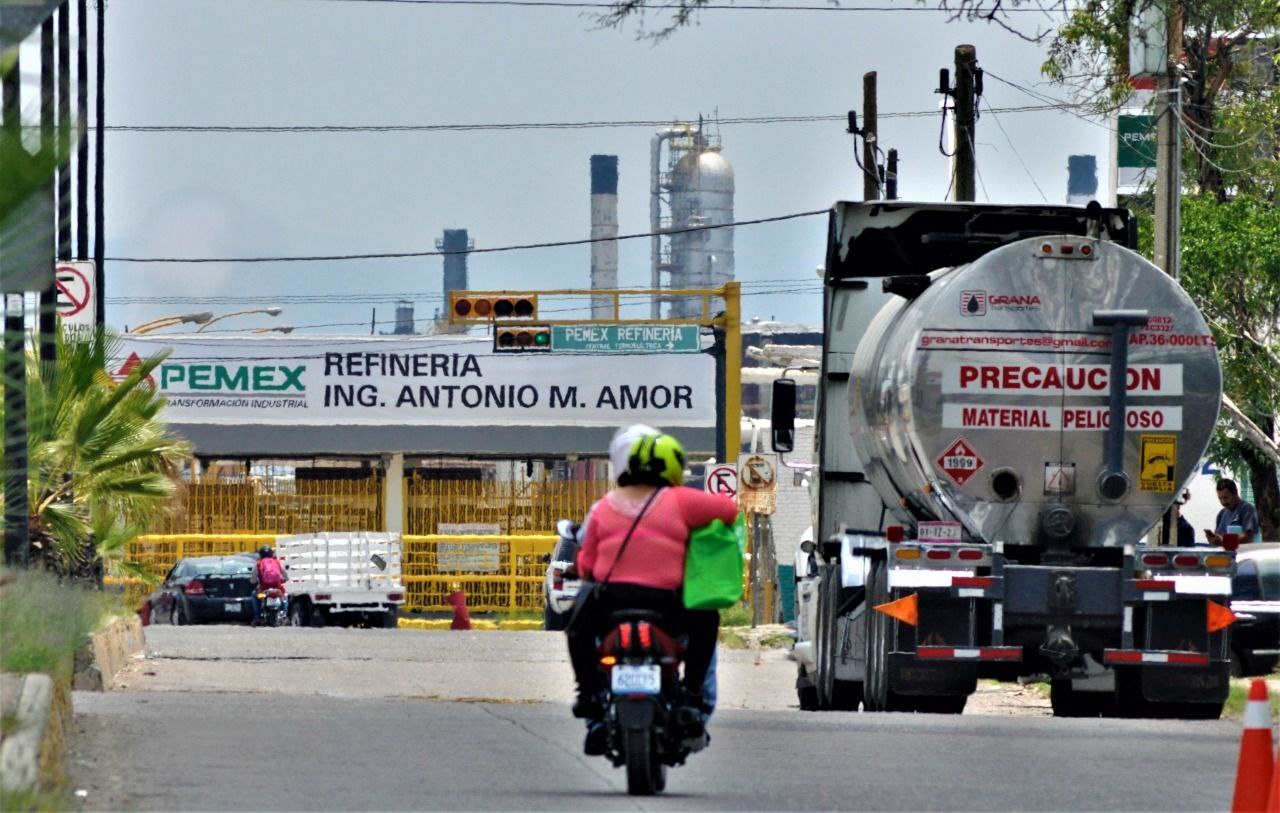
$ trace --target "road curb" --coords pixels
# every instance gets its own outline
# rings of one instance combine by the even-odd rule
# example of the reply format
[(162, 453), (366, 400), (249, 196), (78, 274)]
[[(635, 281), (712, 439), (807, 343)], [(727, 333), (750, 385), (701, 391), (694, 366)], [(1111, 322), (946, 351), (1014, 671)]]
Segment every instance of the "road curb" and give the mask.
[[(534, 630), (541, 631), (543, 627), (542, 621), (530, 620), (510, 620), (496, 621), (484, 619), (471, 619), (471, 630), (484, 631), (502, 630), (507, 631), (529, 631)], [(425, 619), (399, 618), (398, 627), (402, 629), (431, 630), (450, 630), (452, 621), (448, 619)]]
[(119, 673), (135, 654), (139, 653), (145, 648), (141, 622), (137, 615), (112, 617), (101, 629), (91, 634), (87, 643), (76, 655), (73, 688), (80, 691), (104, 691), (110, 684), (115, 675)]
[(89, 639), (76, 655), (72, 675), (59, 679), (44, 673), (18, 674), (0, 673), (0, 715), (4, 720), (5, 733), (0, 744), (0, 784), (6, 792), (24, 792), (59, 786), (65, 779), (65, 757), (73, 719), (72, 690), (104, 691), (113, 678), (144, 645), (140, 619), (132, 616), (110, 618), (102, 628), (90, 634)]

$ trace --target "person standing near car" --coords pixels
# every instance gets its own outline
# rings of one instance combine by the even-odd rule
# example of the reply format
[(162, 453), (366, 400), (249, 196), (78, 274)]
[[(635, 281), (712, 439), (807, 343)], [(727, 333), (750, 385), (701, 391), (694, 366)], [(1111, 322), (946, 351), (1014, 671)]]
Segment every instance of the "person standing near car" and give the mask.
[(1255, 507), (1240, 497), (1237, 485), (1233, 480), (1224, 478), (1218, 481), (1216, 487), (1219, 502), (1222, 507), (1216, 518), (1215, 527), (1212, 531), (1204, 529), (1205, 536), (1211, 544), (1220, 546), (1224, 543), (1223, 535), (1230, 533), (1235, 533), (1237, 544), (1253, 541), (1259, 530), (1259, 521)]

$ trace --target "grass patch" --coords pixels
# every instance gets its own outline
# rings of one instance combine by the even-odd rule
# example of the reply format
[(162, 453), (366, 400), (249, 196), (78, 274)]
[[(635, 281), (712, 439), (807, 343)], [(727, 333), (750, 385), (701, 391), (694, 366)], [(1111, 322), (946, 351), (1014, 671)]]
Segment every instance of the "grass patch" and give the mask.
[(748, 648), (748, 642), (744, 637), (734, 630), (722, 628), (719, 633), (719, 645), (729, 649), (744, 649)]
[(784, 633), (771, 633), (760, 638), (759, 643), (761, 649), (790, 648), (794, 644), (795, 640), (794, 636)]
[(0, 794), (0, 809), (7, 813), (30, 813), (35, 810), (40, 813), (65, 811), (74, 809), (73, 796), (65, 789), (60, 788), (55, 790), (15, 791), (5, 791)]
[(114, 609), (118, 609), (118, 599), (96, 591), (62, 584), (50, 574), (39, 571), (0, 570), (0, 670), (17, 673), (48, 673), (57, 676), (70, 676), (75, 653), (83, 645), (88, 634)]
[[(1252, 678), (1243, 680), (1233, 680), (1229, 692), (1223, 711), (1223, 718), (1230, 719), (1242, 719)], [(1271, 716), (1273, 719), (1280, 714), (1280, 693), (1273, 692), (1269, 694)]]

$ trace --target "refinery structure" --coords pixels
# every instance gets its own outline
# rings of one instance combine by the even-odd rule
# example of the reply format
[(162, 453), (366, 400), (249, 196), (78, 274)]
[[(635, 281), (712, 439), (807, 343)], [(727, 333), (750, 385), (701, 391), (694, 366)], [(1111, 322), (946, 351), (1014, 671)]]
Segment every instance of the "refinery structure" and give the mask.
[[(733, 222), (734, 176), (732, 167), (722, 154), (719, 133), (711, 134), (701, 118), (697, 124), (685, 123), (660, 130), (651, 138), (650, 171), (651, 288), (715, 288), (734, 280), (733, 230), (725, 225)], [(654, 299), (651, 315), (687, 318), (697, 316), (701, 304), (695, 299), (669, 298), (669, 313), (662, 314), (662, 300)]]
[[(648, 289), (715, 289), (735, 279), (733, 236), (734, 177), (733, 167), (722, 154), (720, 137), (701, 119), (696, 123), (677, 123), (656, 132), (650, 140), (649, 223), (651, 250)], [(618, 211), (619, 158), (615, 155), (598, 154), (590, 156), (590, 289), (611, 290), (619, 288)], [(452, 291), (468, 289), (467, 254), (475, 246), (465, 229), (446, 229), (436, 245), (444, 254), (443, 294), (446, 304)], [(651, 301), (651, 318), (694, 318), (701, 314), (702, 302), (694, 297), (658, 296)], [(592, 297), (591, 317), (606, 320), (614, 318), (612, 297)], [(438, 317), (435, 332), (450, 332), (450, 328)]]

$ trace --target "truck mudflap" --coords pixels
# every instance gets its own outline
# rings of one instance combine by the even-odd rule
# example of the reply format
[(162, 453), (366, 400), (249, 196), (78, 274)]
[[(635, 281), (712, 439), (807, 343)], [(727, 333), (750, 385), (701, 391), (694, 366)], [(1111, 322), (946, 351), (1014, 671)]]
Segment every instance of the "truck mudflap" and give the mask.
[(1021, 661), (1023, 654), (1023, 648), (1019, 646), (990, 646), (972, 647), (926, 646), (917, 645), (915, 655), (916, 659), (931, 661)]

